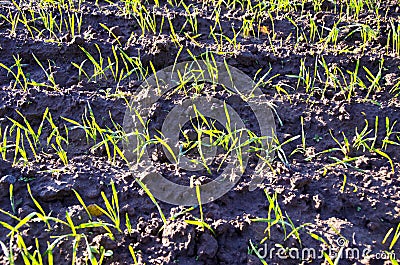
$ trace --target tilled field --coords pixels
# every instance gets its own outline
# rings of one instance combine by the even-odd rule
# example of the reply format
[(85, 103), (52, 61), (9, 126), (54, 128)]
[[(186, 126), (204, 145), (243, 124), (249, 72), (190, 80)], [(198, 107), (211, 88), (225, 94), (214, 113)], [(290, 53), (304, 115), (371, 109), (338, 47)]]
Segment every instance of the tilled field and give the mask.
[[(7, 1), (0, 1), (0, 184), (2, 192), (0, 196), (0, 258), (2, 264), (344, 264), (396, 264), (400, 256), (400, 181), (399, 177), (400, 115), (400, 7), (398, 1), (356, 0), (328, 1), (263, 1), (237, 0), (215, 1), (84, 1), (71, 0)], [(232, 190), (215, 201), (195, 207), (174, 206), (157, 200), (136, 181), (125, 160), (123, 145), (124, 132), (123, 123), (128, 103), (143, 81), (149, 76), (166, 67), (195, 59), (223, 62), (242, 71), (258, 83), (268, 102), (272, 104), (276, 123), (275, 158), (262, 184), (254, 192), (248, 189), (257, 156), (252, 156), (242, 178)], [(189, 173), (176, 171), (165, 157), (161, 142), (149, 146), (156, 168), (170, 179), (189, 185)], [(156, 105), (149, 124), (154, 135), (167, 111), (188, 95), (165, 95)], [(205, 86), (199, 93), (206, 96), (215, 93), (235, 109), (240, 109), (243, 101), (216, 88)], [(212, 166), (210, 173), (202, 171), (195, 176), (200, 180), (216, 178), (219, 166)], [(251, 116), (246, 125), (256, 122)]]

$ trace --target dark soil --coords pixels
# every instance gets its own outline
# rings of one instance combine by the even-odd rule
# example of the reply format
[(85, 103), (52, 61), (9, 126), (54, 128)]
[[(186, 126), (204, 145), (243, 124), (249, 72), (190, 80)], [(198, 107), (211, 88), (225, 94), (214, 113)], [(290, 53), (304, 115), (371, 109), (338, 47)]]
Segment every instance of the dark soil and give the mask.
[[(264, 231), (268, 223), (250, 221), (255, 218), (267, 218), (269, 204), (265, 192), (272, 195), (277, 192), (279, 205), (296, 227), (308, 223), (313, 224), (300, 231), (301, 244), (293, 236), (285, 240), (285, 233), (281, 225), (272, 226), (270, 238), (265, 241), (271, 249), (276, 243), (287, 247), (324, 249), (324, 244), (309, 236), (311, 232), (324, 238), (331, 247), (337, 247), (338, 233), (349, 240), (349, 247), (363, 250), (369, 248), (372, 256), (355, 258), (343, 257), (338, 264), (383, 264), (385, 260), (375, 258), (375, 254), (388, 249), (391, 242), (381, 243), (390, 228), (396, 228), (400, 220), (400, 161), (398, 146), (390, 144), (384, 152), (393, 160), (394, 173), (387, 158), (373, 152), (351, 149), (350, 157), (360, 157), (349, 166), (341, 165), (329, 168), (324, 175), (323, 168), (334, 162), (330, 157), (344, 158), (341, 152), (326, 153), (308, 162), (300, 152), (288, 156), (302, 144), (299, 138), (283, 146), (288, 161), (277, 159), (272, 163), (277, 175), (270, 174), (259, 189), (248, 192), (249, 171), (234, 189), (216, 201), (203, 205), (205, 220), (214, 229), (215, 235), (183, 221), (201, 217), (197, 208), (172, 220), (160, 231), (163, 223), (156, 207), (135, 181), (135, 177), (120, 158), (111, 164), (103, 147), (91, 152), (92, 142), (87, 142), (83, 130), (70, 130), (67, 152), (70, 164), (64, 166), (52, 148), (44, 147), (37, 160), (32, 158), (28, 164), (13, 165), (14, 148), (7, 151), (7, 160), (0, 160), (0, 208), (12, 213), (9, 197), (9, 184), (13, 184), (17, 217), (22, 218), (38, 210), (27, 192), (27, 183), (45, 212), (64, 220), (66, 210), (76, 223), (87, 221), (86, 213), (75, 196), (73, 189), (79, 193), (87, 205), (94, 204), (103, 205), (101, 192), (111, 195), (110, 181), (114, 181), (117, 187), (122, 218), (128, 213), (134, 229), (132, 233), (115, 231), (115, 240), (110, 240), (103, 229), (90, 229), (87, 233), (91, 244), (113, 251), (113, 255), (105, 259), (104, 264), (129, 264), (134, 263), (127, 247), (133, 246), (142, 264), (261, 264), (260, 260), (249, 251), (249, 241), (261, 246), (260, 241), (269, 235)], [(228, 63), (252, 77), (261, 69), (259, 76), (272, 69), (268, 76), (280, 75), (262, 89), (268, 100), (276, 106), (277, 136), (281, 143), (302, 133), (301, 115), (304, 119), (307, 153), (311, 154), (338, 147), (329, 132), (343, 144), (343, 133), (352, 142), (357, 127), (361, 131), (368, 119), (369, 129), (374, 130), (375, 118), (379, 118), (379, 131), (376, 146), (380, 147), (385, 136), (385, 118), (389, 117), (391, 124), (400, 118), (400, 101), (391, 90), (400, 74), (400, 57), (386, 51), (390, 18), (398, 22), (399, 8), (397, 3), (382, 2), (379, 10), (380, 20), (380, 35), (361, 49), (362, 37), (358, 32), (346, 38), (348, 33), (340, 32), (336, 46), (350, 51), (339, 53), (330, 45), (322, 51), (323, 43), (296, 41), (296, 29), (287, 17), (291, 17), (304, 32), (309, 34), (308, 14), (316, 20), (318, 28), (332, 27), (338, 18), (330, 1), (322, 1), (322, 11), (315, 12), (311, 2), (304, 5), (304, 11), (272, 12), (276, 37), (273, 52), (267, 35), (238, 37), (242, 49), (236, 51), (228, 44), (222, 48), (225, 54), (214, 54), (218, 61), (226, 59)], [(99, 23), (107, 24), (119, 38), (124, 52), (130, 56), (140, 56), (143, 65), (149, 67), (151, 61), (157, 71), (174, 64), (179, 48), (171, 41), (169, 23), (164, 23), (163, 33), (159, 35), (146, 33), (143, 37), (135, 19), (120, 16), (116, 7), (103, 2), (86, 1), (82, 6), (83, 21), (81, 35), (72, 38), (67, 31), (59, 36), (61, 43), (47, 42), (45, 34), (34, 39), (21, 24), (14, 35), (9, 34), (10, 25), (0, 18), (0, 62), (10, 67), (15, 63), (13, 56), (20, 56), (25, 70), (35, 82), (47, 82), (46, 76), (33, 58), (32, 53), (47, 67), (47, 60), (51, 61), (53, 74), (59, 90), (29, 86), (27, 92), (13, 84), (11, 75), (0, 67), (0, 123), (2, 130), (11, 125), (10, 118), (23, 122), (16, 110), (23, 114), (34, 128), (38, 128), (47, 107), (59, 129), (69, 125), (62, 117), (80, 121), (90, 105), (100, 126), (113, 128), (112, 120), (122, 125), (126, 107), (125, 98), (108, 96), (107, 89), (112, 93), (118, 91), (127, 98), (138, 89), (141, 81), (133, 75), (118, 86), (111, 76), (94, 81), (80, 80), (77, 69), (70, 62), (79, 64), (87, 58), (79, 46), (97, 55), (96, 43), (101, 49), (104, 57), (112, 56), (111, 46), (118, 44)], [(329, 66), (337, 65), (343, 72), (354, 70), (359, 59), (359, 78), (369, 86), (364, 66), (374, 74), (378, 73), (380, 60), (384, 61), (380, 91), (369, 92), (357, 87), (349, 101), (339, 89), (329, 85), (324, 93), (316, 90), (312, 93), (289, 75), (298, 75), (302, 59), (312, 73), (316, 61), (323, 57)], [(183, 36), (180, 42), (184, 47), (177, 61), (185, 61), (191, 58), (186, 49), (198, 56), (207, 51), (218, 51), (209, 33), (215, 21), (211, 17), (213, 7), (193, 2), (200, 10), (198, 46)], [(44, 253), (47, 241), (54, 242), (53, 236), (69, 233), (61, 227), (48, 231), (43, 223), (32, 223), (22, 230), (26, 245), (34, 246), (37, 237)], [(231, 22), (238, 31), (245, 12), (224, 10), (221, 17), (221, 27), (226, 35), (233, 36)], [(172, 8), (161, 0), (157, 15), (159, 20), (169, 11), (175, 28), (181, 28), (185, 21), (182, 7)], [(72, 242), (64, 241), (54, 249), (55, 264), (66, 264), (72, 261)], [(361, 23), (376, 27), (373, 13), (363, 9), (358, 18), (341, 21), (339, 26)], [(310, 260), (282, 259), (276, 256), (266, 258), (267, 264), (320, 264), (324, 258)], [(159, 202), (167, 219), (180, 212), (184, 208)], [(17, 11), (11, 4), (3, 1), (0, 14)], [(8, 229), (0, 228), (0, 241), (8, 243)], [(0, 220), (14, 226), (18, 223), (2, 213)], [(160, 169), (166, 174), (173, 174), (173, 170), (160, 161)], [(272, 29), (270, 17), (264, 17), (261, 24)], [(84, 263), (84, 246), (78, 254), (78, 263)], [(8, 264), (5, 253), (0, 249), (0, 263)], [(289, 94), (280, 93), (273, 87), (279, 83)], [(164, 97), (158, 107), (162, 110), (169, 108)], [(43, 134), (47, 137), (52, 131), (47, 124)], [(396, 257), (400, 257), (399, 242), (394, 248)], [(24, 264), (20, 254), (15, 264)], [(400, 131), (400, 127), (397, 123), (392, 131)], [(86, 70), (90, 73), (92, 69), (88, 62)], [(315, 84), (323, 89), (325, 83)], [(393, 135), (391, 140), (399, 142)], [(108, 221), (104, 215), (101, 220)]]

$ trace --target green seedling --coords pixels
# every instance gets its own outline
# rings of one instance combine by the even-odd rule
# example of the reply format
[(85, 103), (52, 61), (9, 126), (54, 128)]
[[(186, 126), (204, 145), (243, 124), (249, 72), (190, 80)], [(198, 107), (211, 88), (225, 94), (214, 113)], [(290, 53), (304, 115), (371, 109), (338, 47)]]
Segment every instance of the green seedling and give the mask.
[(249, 243), (251, 249), (248, 250), (248, 254), (250, 254), (254, 253), (259, 259), (263, 265), (268, 265), (268, 264), (263, 257), (259, 252), (255, 245), (253, 243), (251, 239), (250, 238)]
[[(334, 261), (332, 259), (328, 254), (326, 251), (322, 250), (321, 254), (322, 253), (324, 257), (326, 262), (328, 262), (329, 265), (339, 265), (340, 258), (342, 257), (342, 253), (344, 249), (344, 246), (341, 246), (339, 252)], [(310, 232), (309, 231), (309, 235), (314, 239), (322, 243), (330, 249), (331, 249), (331, 246), (320, 236), (314, 233)]]
[(13, 213), (15, 216), (16, 212), (14, 197), (14, 193), (13, 184), (11, 184), (9, 188), (9, 194), (11, 195), (9, 195), (11, 207)]
[[(63, 145), (67, 146), (69, 145), (68, 134), (69, 130), (65, 125), (64, 128), (65, 136), (63, 135), (62, 134), (59, 128), (53, 121), (53, 119), (51, 113), (48, 113), (47, 117), (46, 118), (51, 127), (51, 131), (52, 130), (50, 134), (47, 138), (47, 145), (52, 147), (60, 159), (61, 161), (65, 166), (68, 165), (68, 160), (67, 153), (64, 148)], [(55, 139), (54, 141), (52, 140)]]
[(44, 122), (47, 117), (48, 113), (48, 109), (47, 108), (43, 115), (42, 121), (37, 131), (34, 131), (29, 122), (24, 115), (17, 110), (17, 113), (23, 118), (24, 124), (10, 118), (8, 118), (13, 124), (9, 131), (9, 136), (15, 135), (15, 141), (14, 164), (16, 164), (18, 155), (21, 157), (24, 163), (28, 163), (28, 155), (25, 148), (25, 140), (27, 141), (30, 149), (35, 159), (38, 158), (37, 149), (40, 144), (39, 139), (42, 133), (43, 125), (44, 127)]
[[(120, 45), (118, 46), (122, 46), (121, 42), (120, 41), (119, 37), (117, 37), (114, 33), (109, 27), (102, 23), (99, 23), (99, 25), (107, 31), (110, 37), (114, 37), (112, 38)], [(115, 49), (113, 47), (113, 53)]]
[(8, 144), (7, 142), (8, 126), (4, 129), (4, 132), (1, 128), (1, 125), (0, 127), (0, 142), (1, 140), (0, 147), (0, 153), (2, 157), (3, 160), (6, 160), (7, 153), (7, 149), (8, 149), (13, 146), (9, 145)]
[(112, 181), (110, 185), (112, 190), (111, 202), (109, 201), (104, 192), (101, 192), (101, 195), (105, 204), (106, 208), (104, 209), (97, 205), (98, 210), (99, 210), (113, 222), (113, 226), (120, 232), (122, 232), (121, 228), (121, 224), (120, 213), (118, 195), (115, 186), (114, 182)]
[(304, 119), (302, 115), (300, 118), (302, 131), (301, 136), (301, 146), (297, 147), (290, 155), (291, 156), (296, 153), (299, 152), (303, 154), (304, 156), (307, 152), (306, 141), (306, 134), (304, 130)]
[[(185, 10), (186, 14), (186, 20), (180, 32), (182, 33), (185, 29), (188, 24), (190, 25), (191, 31), (194, 35), (197, 35), (198, 33), (198, 23), (197, 19), (198, 11), (197, 11), (195, 6), (192, 4), (186, 5), (182, 0), (182, 5)], [(193, 8), (196, 10), (194, 12), (190, 9)]]
[(145, 192), (156, 207), (158, 209), (159, 213), (164, 225), (163, 226), (160, 230), (164, 229), (164, 228), (167, 224), (167, 220), (160, 206), (155, 198), (151, 192), (143, 182), (137, 178), (135, 180), (139, 185)]
[[(14, 82), (13, 89), (15, 89), (18, 84), (22, 90), (27, 91), (28, 87), (30, 83), (27, 76), (24, 72), (23, 67), (27, 66), (26, 64), (22, 64), (22, 59), (18, 54), (17, 57), (13, 56), (15, 62), (14, 66), (8, 67), (0, 62), (0, 67), (4, 68), (6, 71), (14, 77)], [(17, 69), (16, 73), (14, 73), (13, 68), (17, 68)]]
[(133, 247), (130, 245), (129, 248), (130, 253), (134, 262), (134, 265), (139, 265), (138, 260), (136, 256), (136, 254)]
[[(50, 71), (45, 69), (41, 63), (33, 53), (32, 54), (32, 55), (35, 60), (40, 67), (43, 71), (46, 77), (47, 77), (47, 82), (48, 80), (51, 84), (51, 87), (50, 85), (46, 85), (39, 83), (33, 82), (33, 85), (39, 86), (43, 86), (43, 85), (47, 87), (51, 88), (56, 91), (59, 91), (58, 85), (56, 83), (53, 75)], [(50, 60), (48, 61), (49, 69), (51, 69), (51, 68)]]
[(389, 54), (389, 50), (391, 47), (391, 51), (397, 56), (399, 56), (400, 54), (400, 24), (397, 24), (397, 27), (395, 21), (391, 20), (390, 23), (391, 28), (390, 29), (387, 41), (386, 50), (387, 52), (385, 53)]
[[(399, 223), (390, 243), (388, 251), (386, 251), (386, 253), (389, 257), (393, 265), (398, 265), (398, 263), (395, 257), (394, 252), (394, 247), (399, 240), (400, 236), (400, 225)], [(385, 244), (394, 230), (393, 228), (390, 228), (386, 235), (385, 236), (382, 242), (382, 244)]]
[(9, 28), (10, 34), (11, 36), (15, 36), (17, 31), (18, 26), (21, 20), (20, 19), (21, 14), (22, 13), (18, 12), (13, 13), (10, 8), (7, 15), (0, 14), (0, 18), (10, 24), (11, 28), (10, 30)]
[(382, 78), (382, 74), (384, 59), (382, 56), (382, 58), (380, 61), (378, 72), (376, 75), (373, 75), (370, 71), (369, 69), (364, 66), (363, 67), (363, 68), (367, 74), (366, 79), (370, 82), (370, 86), (367, 88), (368, 92), (365, 98), (367, 99), (371, 93), (372, 92), (378, 92), (382, 91), (382, 86), (381, 88), (380, 82)]
[(97, 121), (93, 111), (89, 103), (82, 117), (82, 124), (76, 121), (68, 118), (62, 117), (62, 119), (68, 122), (74, 126), (70, 127), (65, 127), (65, 131), (71, 130), (82, 129), (85, 133), (86, 139), (88, 144), (92, 142), (94, 144), (91, 148), (92, 152), (93, 151), (103, 146), (105, 150), (107, 155), (108, 161), (114, 164), (118, 157), (128, 164), (129, 164), (124, 154), (119, 145), (122, 140), (126, 138), (126, 135), (121, 125), (114, 122), (112, 118), (111, 113), (109, 113), (111, 123), (113, 124), (114, 128), (112, 129), (108, 127), (102, 128)]
[(201, 196), (200, 186), (198, 185), (196, 185), (196, 194), (198, 202), (200, 214), (200, 219), (192, 220), (185, 220), (185, 222), (191, 225), (194, 225), (200, 227), (204, 232), (204, 228), (207, 228), (215, 237), (216, 235), (214, 231), (210, 225), (205, 222), (204, 217), (202, 205)]
[[(265, 189), (264, 191), (268, 200), (269, 204), (267, 218), (261, 218), (251, 219), (252, 222), (262, 222), (267, 223), (267, 227), (263, 233), (267, 233), (267, 237), (266, 237), (259, 243), (263, 244), (267, 240), (271, 238), (271, 231), (272, 227), (276, 225), (280, 225), (284, 232), (284, 240), (286, 241), (289, 237), (294, 236), (297, 240), (301, 247), (302, 243), (300, 236), (299, 231), (303, 229), (307, 226), (312, 225), (309, 223), (303, 224), (297, 227), (296, 227), (292, 221), (289, 217), (287, 213), (284, 215), (278, 203), (277, 196), (276, 192), (273, 196), (270, 196)], [(285, 227), (289, 227), (291, 229), (290, 233), (287, 233), (287, 228)]]
[(96, 82), (98, 77), (107, 79), (106, 71), (111, 67), (113, 66), (111, 65), (105, 66), (104, 59), (102, 55), (101, 50), (98, 44), (96, 42), (95, 46), (98, 52), (99, 56), (99, 60), (97, 61), (87, 50), (82, 47), (80, 47), (80, 48), (85, 54), (88, 58), (91, 63), (92, 63), (93, 67), (93, 74), (89, 79), (90, 82), (92, 79)]
[[(12, 218), (14, 221), (13, 225), (0, 221), (1, 226), (10, 231), (7, 237), (10, 238), (9, 246), (0, 241), (0, 245), (10, 264), (14, 264), (17, 255), (21, 255), (24, 264), (54, 264), (54, 259), (53, 254), (54, 250), (62, 241), (67, 242), (70, 238), (72, 242), (72, 264), (76, 264), (78, 253), (78, 246), (82, 239), (85, 239), (87, 253), (86, 261), (90, 261), (91, 264), (101, 264), (105, 257), (114, 255), (111, 251), (107, 251), (102, 247), (98, 250), (90, 246), (87, 240), (87, 235), (90, 229), (97, 228), (102, 228), (113, 238), (111, 230), (108, 227), (113, 225), (100, 222), (95, 222), (83, 223), (78, 225), (74, 224), (69, 213), (66, 211), (65, 221), (46, 214), (37, 200), (33, 197), (30, 186), (27, 184), (28, 192), (35, 206), (39, 212), (33, 212), (28, 214), (25, 218), (21, 219), (1, 209), (0, 212)], [(38, 241), (36, 238), (34, 247), (26, 245), (22, 231), (20, 229), (24, 227), (29, 227), (31, 223), (45, 223), (48, 231), (55, 231), (53, 224), (58, 226), (60, 225), (70, 230), (70, 233), (53, 236), (55, 240), (51, 243), (48, 242), (46, 251), (42, 252)], [(100, 255), (99, 261), (94, 255)], [(65, 229), (60, 230), (65, 232)]]
[(319, 143), (323, 138), (323, 137), (317, 134), (315, 134), (313, 138), (313, 140), (317, 143)]

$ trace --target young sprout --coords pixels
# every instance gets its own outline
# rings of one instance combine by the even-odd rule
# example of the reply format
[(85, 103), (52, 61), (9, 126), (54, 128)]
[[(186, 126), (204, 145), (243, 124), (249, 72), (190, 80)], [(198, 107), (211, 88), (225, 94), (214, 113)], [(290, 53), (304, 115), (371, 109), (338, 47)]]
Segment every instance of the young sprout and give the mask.
[(204, 218), (203, 209), (201, 198), (201, 193), (200, 186), (198, 185), (196, 185), (196, 194), (198, 202), (200, 214), (200, 219), (192, 220), (186, 220), (184, 221), (188, 224), (194, 225), (200, 227), (204, 232), (204, 228), (207, 228), (216, 238), (216, 234), (215, 232), (209, 224), (205, 222)]

